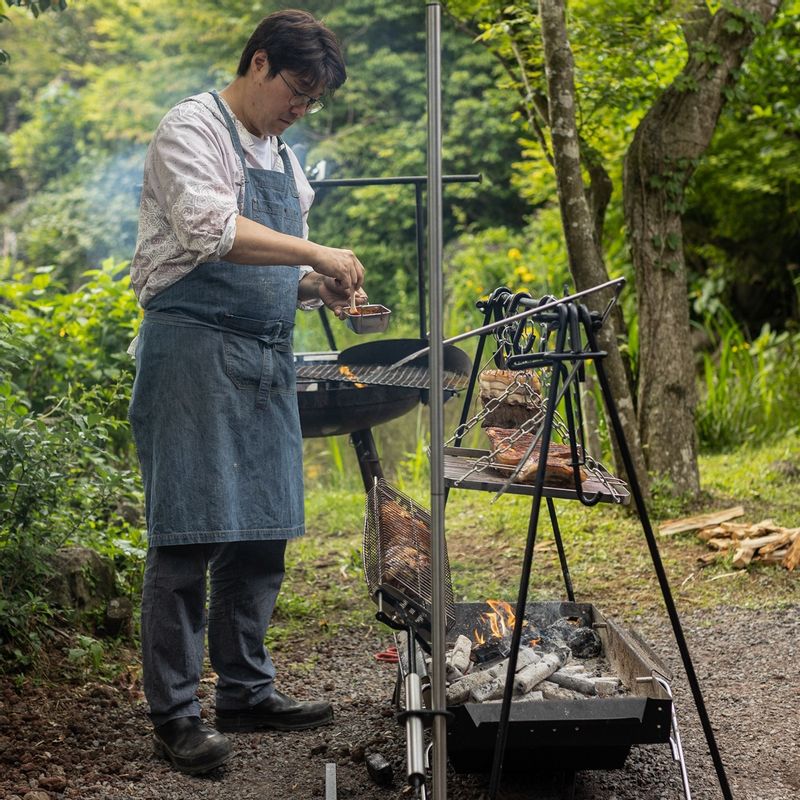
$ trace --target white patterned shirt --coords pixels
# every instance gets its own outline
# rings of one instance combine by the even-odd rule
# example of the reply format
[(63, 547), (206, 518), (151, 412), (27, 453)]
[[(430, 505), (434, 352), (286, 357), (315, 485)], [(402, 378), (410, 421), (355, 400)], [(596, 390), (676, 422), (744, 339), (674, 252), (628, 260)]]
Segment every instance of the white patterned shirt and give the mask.
[[(131, 283), (141, 306), (203, 262), (222, 260), (233, 246), (236, 230), (236, 217), (243, 213), (244, 173), (225, 121), (210, 93), (201, 93), (175, 106), (162, 119), (148, 148), (144, 168), (137, 243), (130, 270)], [(225, 105), (236, 126), (248, 167), (283, 171), (283, 162), (278, 151), (277, 136), (258, 138), (250, 133)], [(287, 147), (299, 194), (304, 238), (308, 235), (307, 216), (315, 195), (293, 151)], [(310, 301), (299, 306), (306, 309), (320, 306), (320, 301)], [(301, 267), (300, 278), (311, 271), (312, 267)]]

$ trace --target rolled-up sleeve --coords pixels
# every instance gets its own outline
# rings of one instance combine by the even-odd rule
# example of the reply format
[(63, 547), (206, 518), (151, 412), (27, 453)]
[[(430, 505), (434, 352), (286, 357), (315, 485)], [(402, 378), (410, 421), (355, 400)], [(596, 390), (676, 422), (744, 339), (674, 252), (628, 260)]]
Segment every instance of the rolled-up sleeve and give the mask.
[(176, 106), (163, 120), (154, 138), (150, 155), (154, 192), (178, 241), (195, 264), (222, 258), (232, 248), (236, 230), (236, 219), (239, 213), (237, 190), (237, 176), (225, 156), (218, 132), (209, 124), (208, 119), (188, 104)]

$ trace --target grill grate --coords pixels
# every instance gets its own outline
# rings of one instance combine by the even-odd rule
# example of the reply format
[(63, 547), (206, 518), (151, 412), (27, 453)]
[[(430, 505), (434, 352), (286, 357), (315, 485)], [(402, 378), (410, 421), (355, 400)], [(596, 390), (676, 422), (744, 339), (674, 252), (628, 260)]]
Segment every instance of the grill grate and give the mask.
[[(297, 364), (296, 372), (299, 380), (332, 380), (375, 385), (383, 385), (424, 389), (429, 387), (429, 371), (427, 367), (408, 367), (394, 368), (390, 366), (368, 365), (310, 364)], [(453, 372), (444, 372), (444, 390), (461, 390), (467, 386), (468, 376)]]
[[(410, 498), (380, 479), (367, 494), (363, 542), (363, 560), (364, 572), (370, 596), (384, 605), (384, 612), (397, 627), (413, 626), (416, 633), (429, 642), (431, 629), (432, 589), (430, 515)], [(446, 549), (443, 576), (445, 584), (446, 628), (450, 627), (456, 619), (449, 564)]]

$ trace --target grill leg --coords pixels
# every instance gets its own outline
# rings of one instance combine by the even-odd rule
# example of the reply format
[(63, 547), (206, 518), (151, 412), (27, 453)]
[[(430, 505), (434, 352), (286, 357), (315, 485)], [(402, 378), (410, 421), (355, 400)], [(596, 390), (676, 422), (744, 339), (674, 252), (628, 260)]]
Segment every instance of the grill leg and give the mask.
[(577, 774), (574, 770), (570, 770), (563, 773), (561, 777), (560, 786), (560, 800), (574, 800), (576, 784), (576, 778)]
[(376, 479), (383, 479), (384, 477), (371, 429), (368, 428), (350, 433), (350, 439), (355, 449), (356, 454), (364, 485), (367, 492), (374, 486)]

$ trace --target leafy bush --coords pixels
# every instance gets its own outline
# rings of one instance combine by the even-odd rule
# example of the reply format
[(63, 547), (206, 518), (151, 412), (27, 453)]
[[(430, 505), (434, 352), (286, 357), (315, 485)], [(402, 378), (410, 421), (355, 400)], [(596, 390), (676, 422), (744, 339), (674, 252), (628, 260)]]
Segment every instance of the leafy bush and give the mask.
[(36, 275), (30, 283), (9, 280), (0, 284), (0, 297), (10, 306), (0, 332), (0, 659), (23, 666), (33, 661), (47, 633), (53, 612), (45, 588), (52, 552), (66, 544), (86, 545), (114, 558), (123, 582), (131, 591), (139, 584), (142, 534), (137, 510), (142, 502), (126, 418), (131, 380), (130, 358), (124, 352), (138, 315), (126, 284), (112, 278), (119, 265), (104, 264), (77, 293), (60, 294), (46, 271)]

